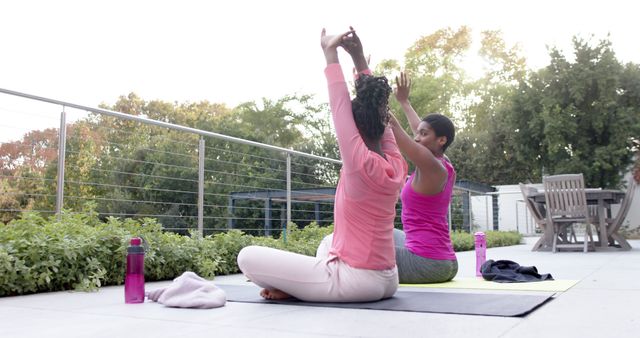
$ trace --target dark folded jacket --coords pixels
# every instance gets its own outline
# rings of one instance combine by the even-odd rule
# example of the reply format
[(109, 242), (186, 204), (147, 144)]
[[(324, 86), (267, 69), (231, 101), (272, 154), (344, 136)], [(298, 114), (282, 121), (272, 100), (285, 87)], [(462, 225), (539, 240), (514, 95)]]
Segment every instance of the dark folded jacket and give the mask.
[(496, 261), (492, 260), (487, 260), (481, 267), (482, 276), (485, 280), (503, 283), (528, 282), (532, 282), (548, 280), (553, 280), (552, 274), (539, 274), (535, 266), (526, 267), (512, 261), (506, 260), (500, 260)]

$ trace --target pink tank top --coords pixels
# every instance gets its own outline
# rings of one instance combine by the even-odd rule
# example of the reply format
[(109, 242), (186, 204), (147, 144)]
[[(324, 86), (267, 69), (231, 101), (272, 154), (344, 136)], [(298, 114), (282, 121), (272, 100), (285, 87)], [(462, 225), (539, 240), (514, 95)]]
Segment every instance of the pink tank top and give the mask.
[(401, 193), (403, 229), (406, 235), (405, 245), (408, 250), (421, 257), (440, 260), (455, 260), (456, 256), (451, 242), (447, 218), (449, 205), (451, 201), (452, 193), (455, 180), (455, 168), (442, 157), (441, 161), (447, 170), (448, 176), (446, 184), (442, 192), (435, 195), (426, 195), (416, 192), (411, 185), (414, 178), (415, 172), (409, 177)]

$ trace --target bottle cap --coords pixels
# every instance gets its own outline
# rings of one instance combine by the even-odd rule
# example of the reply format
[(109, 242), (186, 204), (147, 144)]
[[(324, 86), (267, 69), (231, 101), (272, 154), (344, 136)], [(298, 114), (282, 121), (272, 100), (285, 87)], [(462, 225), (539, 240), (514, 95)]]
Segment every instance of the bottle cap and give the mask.
[(127, 249), (128, 254), (144, 254), (145, 250), (145, 248), (141, 245), (142, 243), (142, 239), (138, 237), (132, 237), (130, 241), (130, 245)]

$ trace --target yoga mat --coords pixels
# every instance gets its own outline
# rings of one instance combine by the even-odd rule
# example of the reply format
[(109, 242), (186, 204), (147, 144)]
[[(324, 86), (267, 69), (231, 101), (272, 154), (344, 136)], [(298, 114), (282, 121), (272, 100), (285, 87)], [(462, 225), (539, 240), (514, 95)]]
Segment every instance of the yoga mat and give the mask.
[(484, 280), (480, 277), (476, 278), (472, 277), (473, 278), (457, 278), (451, 281), (443, 283), (421, 284), (400, 284), (401, 286), (406, 287), (442, 288), (463, 289), (503, 290), (524, 291), (564, 292), (565, 291), (577, 284), (578, 280), (555, 280), (535, 282), (517, 283), (500, 283)]
[(305, 302), (294, 299), (276, 301), (266, 300), (259, 296), (260, 288), (255, 286), (231, 285), (218, 285), (227, 295), (227, 301), (234, 302), (293, 305), (316, 307), (326, 307), (398, 311), (440, 313), (495, 316), (502, 316), (515, 317), (524, 316), (551, 299), (551, 295), (478, 294), (469, 293), (427, 292), (398, 291), (392, 298), (373, 302), (351, 303), (327, 303)]

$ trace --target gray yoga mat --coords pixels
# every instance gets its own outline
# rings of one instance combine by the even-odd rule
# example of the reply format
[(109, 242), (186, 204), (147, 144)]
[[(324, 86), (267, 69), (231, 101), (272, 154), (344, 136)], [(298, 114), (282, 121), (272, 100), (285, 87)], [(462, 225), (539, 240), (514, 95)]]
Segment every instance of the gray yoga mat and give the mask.
[(355, 303), (333, 303), (305, 302), (294, 299), (275, 301), (262, 299), (259, 295), (260, 288), (254, 286), (232, 285), (216, 285), (227, 293), (227, 301), (234, 302), (291, 305), (320, 307), (330, 307), (398, 311), (421, 312), (478, 315), (515, 317), (525, 316), (552, 298), (552, 294), (538, 295), (497, 294), (475, 293), (429, 292), (399, 291), (391, 298), (379, 301)]

